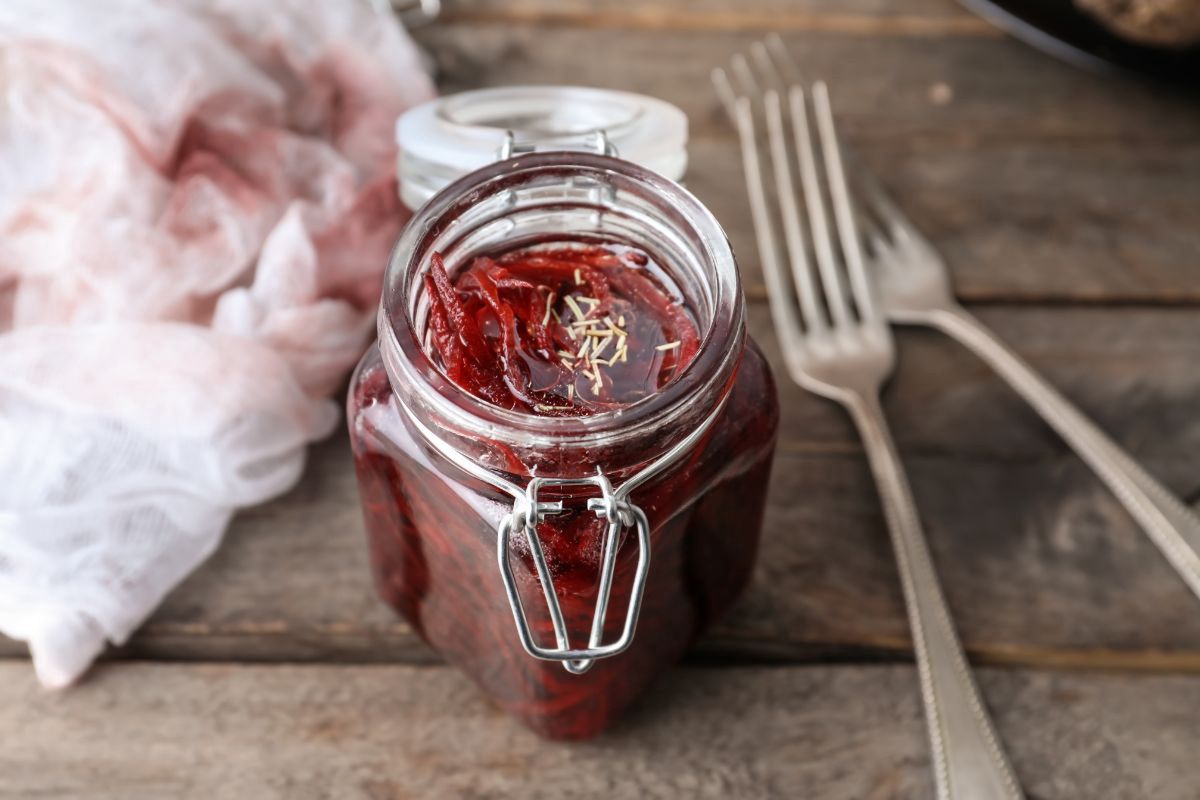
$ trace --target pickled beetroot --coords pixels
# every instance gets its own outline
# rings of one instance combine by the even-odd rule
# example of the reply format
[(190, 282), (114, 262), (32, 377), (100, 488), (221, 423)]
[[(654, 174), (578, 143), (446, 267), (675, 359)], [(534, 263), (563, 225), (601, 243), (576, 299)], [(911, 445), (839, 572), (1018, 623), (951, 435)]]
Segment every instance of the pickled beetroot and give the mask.
[(655, 393), (685, 369), (698, 351), (699, 339), (693, 318), (651, 275), (648, 256), (632, 248), (561, 247), (516, 250), (496, 257), (478, 257), (451, 279), (439, 254), (433, 254), (431, 268), (424, 280), (430, 303), (429, 324), (433, 349), (448, 377), (466, 390), (501, 407), (546, 416), (583, 416), (626, 406)]
[[(495, 702), (540, 734), (555, 739), (587, 739), (608, 727), (659, 671), (678, 660), (686, 649), (738, 596), (751, 575), (762, 521), (778, 416), (775, 391), (768, 365), (756, 346), (749, 342), (727, 400), (727, 411), (714, 425), (703, 446), (633, 495), (651, 519), (652, 557), (636, 638), (628, 652), (601, 660), (584, 675), (570, 675), (559, 663), (531, 658), (520, 644), (496, 564), (495, 522), (476, 509), (505, 498), (484, 494), (473, 504), (463, 500), (476, 490), (431, 469), (419, 443), (399, 434), (397, 400), (377, 349), (370, 351), (356, 373), (349, 400), (352, 441), (377, 591), (435, 650), (474, 679)], [(537, 530), (555, 574), (555, 587), (573, 642), (586, 641), (595, 605), (601, 519), (578, 507), (573, 513), (549, 517)], [(538, 641), (548, 646), (555, 643), (533, 566), (527, 556), (512, 561)], [(617, 635), (625, 611), (637, 555), (636, 545), (627, 542), (619, 552), (605, 641)]]
[[(635, 639), (629, 649), (577, 675), (527, 654), (519, 640), (497, 563), (496, 527), (512, 497), (446, 464), (406, 422), (405, 394), (422, 394), (410, 383), (393, 384), (378, 346), (363, 357), (351, 386), (348, 415), (376, 585), (379, 593), (437, 652), (471, 676), (494, 701), (542, 735), (566, 740), (592, 737), (610, 725), (657, 673), (674, 662), (735, 599), (751, 575), (762, 520), (779, 411), (767, 361), (744, 333), (740, 302), (733, 318), (706, 323), (704, 350), (693, 310), (678, 300), (664, 275), (676, 274), (630, 246), (574, 243), (491, 252), (448, 274), (440, 257), (431, 254), (422, 282), (429, 307), (421, 329), (411, 332), (450, 380), (464, 391), (497, 406), (541, 417), (585, 417), (620, 408), (636, 434), (594, 446), (587, 441), (563, 444), (551, 435), (516, 452), (500, 430), (496, 438), (475, 435), (461, 439), (472, 460), (521, 480), (602, 472), (619, 485), (717, 406), (723, 409), (693, 448), (634, 490), (630, 499), (648, 515), (652, 555)], [(536, 528), (570, 639), (576, 647), (587, 641), (597, 600), (604, 521), (586, 506), (594, 491), (562, 491), (541, 499), (564, 501), (564, 512), (547, 516)], [(535, 640), (547, 647), (555, 641), (536, 568), (518, 536), (508, 556)], [(689, 368), (706, 371), (681, 420), (640, 430), (638, 401), (671, 386)], [(620, 635), (639, 554), (635, 537), (626, 535), (617, 553), (603, 642)], [(453, 434), (455, 424), (425, 409), (427, 426)]]

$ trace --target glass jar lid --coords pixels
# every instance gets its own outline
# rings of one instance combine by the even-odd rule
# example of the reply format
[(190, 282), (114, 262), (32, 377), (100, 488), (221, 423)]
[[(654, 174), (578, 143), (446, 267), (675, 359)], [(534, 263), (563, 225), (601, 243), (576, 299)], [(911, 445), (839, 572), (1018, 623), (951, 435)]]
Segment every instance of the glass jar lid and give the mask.
[(439, 98), (409, 109), (396, 122), (401, 200), (413, 211), (455, 179), (496, 161), (501, 153), (526, 149), (594, 150), (598, 134), (622, 157), (673, 180), (681, 180), (686, 169), (687, 118), (680, 108), (657, 98), (622, 91), (570, 86), (516, 86), (468, 91)]

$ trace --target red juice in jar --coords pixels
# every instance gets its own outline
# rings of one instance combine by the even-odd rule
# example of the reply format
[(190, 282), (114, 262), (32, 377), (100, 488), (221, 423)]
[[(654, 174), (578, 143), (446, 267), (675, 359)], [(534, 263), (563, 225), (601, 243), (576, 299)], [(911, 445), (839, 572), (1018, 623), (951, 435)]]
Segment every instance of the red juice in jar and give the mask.
[(712, 215), (680, 186), (632, 164), (607, 156), (560, 152), (512, 158), (466, 176), (424, 206), (401, 238), (389, 266), (379, 322), (380, 339), (359, 364), (350, 391), (348, 413), (377, 589), (438, 653), (472, 677), (494, 701), (545, 737), (572, 739), (591, 737), (608, 726), (653, 677), (672, 663), (736, 598), (751, 574), (760, 531), (778, 414), (774, 385), (764, 358), (745, 334), (743, 299), (730, 247)]

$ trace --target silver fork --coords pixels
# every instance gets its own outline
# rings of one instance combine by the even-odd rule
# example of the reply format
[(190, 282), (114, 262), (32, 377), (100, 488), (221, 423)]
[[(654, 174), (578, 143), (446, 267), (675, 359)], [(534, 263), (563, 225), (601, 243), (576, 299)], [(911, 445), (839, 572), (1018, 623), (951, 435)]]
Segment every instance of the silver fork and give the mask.
[(872, 177), (856, 170), (857, 200), (876, 225), (868, 237), (871, 271), (878, 284), (887, 315), (896, 322), (932, 326), (953, 337), (980, 356), (1048, 422), (1108, 486), (1191, 589), (1200, 597), (1200, 519), (979, 321), (955, 300), (946, 265), (935, 249), (904, 216)]
[[(781, 45), (773, 43), (777, 64), (760, 43), (751, 50), (765, 89), (744, 57), (735, 57), (732, 68), (742, 91), (736, 91), (724, 70), (714, 70), (713, 80), (739, 131), (751, 208), (775, 326), (790, 375), (799, 385), (846, 406), (861, 433), (889, 526), (913, 636), (939, 799), (1010, 800), (1023, 796), (974, 683), (942, 594), (906, 477), (879, 402), (879, 391), (894, 367), (895, 353), (889, 328), (868, 283), (825, 84), (815, 83), (811, 97), (821, 156), (818, 166), (804, 89), (796, 83), (786, 87), (778, 70), (787, 67)], [(774, 204), (763, 179), (755, 117), (760, 107), (765, 118), (775, 181)], [(792, 149), (798, 166), (811, 241), (807, 243), (792, 178)], [(785, 118), (780, 93), (786, 91), (789, 115)], [(814, 274), (807, 246), (811, 244), (817, 268)], [(779, 239), (776, 222), (781, 225), (786, 246)], [(789, 124), (794, 134), (790, 149), (787, 134)], [(782, 261), (790, 261), (790, 278)]]

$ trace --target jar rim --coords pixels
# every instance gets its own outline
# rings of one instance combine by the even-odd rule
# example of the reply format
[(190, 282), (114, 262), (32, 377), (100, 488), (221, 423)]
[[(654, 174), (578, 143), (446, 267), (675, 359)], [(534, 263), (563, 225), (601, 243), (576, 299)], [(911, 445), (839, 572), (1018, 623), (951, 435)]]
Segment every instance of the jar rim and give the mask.
[[(401, 387), (408, 387), (418, 395), (425, 411), (459, 433), (522, 446), (541, 444), (563, 447), (599, 445), (638, 435), (672, 420), (713, 389), (725, 390), (744, 343), (744, 304), (734, 254), (722, 227), (708, 208), (678, 183), (631, 162), (615, 157), (575, 151), (555, 151), (526, 154), (488, 165), (453, 182), (423, 205), (405, 228), (389, 256), (377, 324), (382, 359), (399, 401), (413, 408)], [(694, 359), (661, 390), (627, 406), (589, 416), (545, 417), (494, 405), (452, 382), (426, 351), (408, 295), (430, 257), (429, 242), (454, 222), (446, 218), (475, 201), (541, 173), (569, 171), (578, 175), (618, 176), (658, 196), (684, 217), (714, 276), (710, 316)]]

